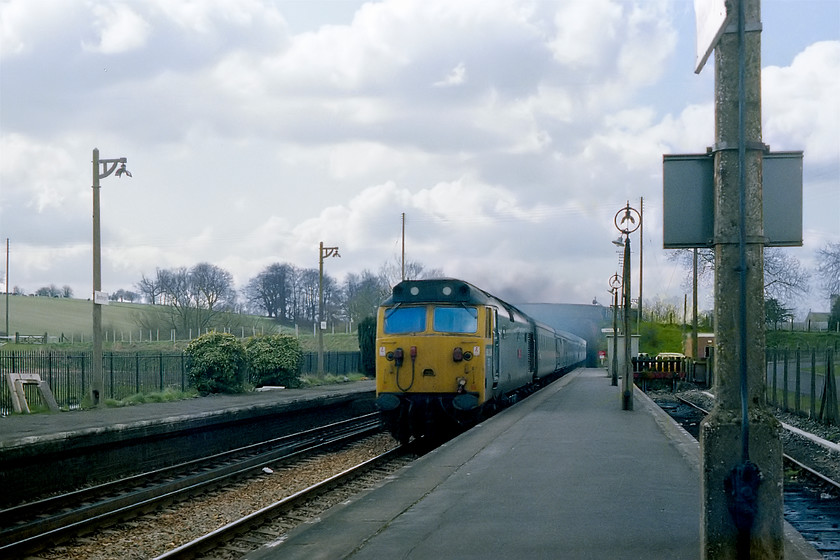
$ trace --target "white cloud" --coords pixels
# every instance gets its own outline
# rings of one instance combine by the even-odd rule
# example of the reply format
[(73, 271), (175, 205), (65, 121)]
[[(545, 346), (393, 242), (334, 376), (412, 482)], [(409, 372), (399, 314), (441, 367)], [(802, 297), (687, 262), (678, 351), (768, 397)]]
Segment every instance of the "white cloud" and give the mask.
[[(542, 300), (589, 302), (606, 291), (606, 280), (615, 270), (613, 214), (628, 201), (646, 200), (646, 258), (653, 273), (644, 281), (651, 294), (680, 292), (661, 247), (661, 154), (703, 151), (715, 139), (711, 74), (692, 75), (694, 22), (691, 9), (671, 1), (555, 0), (388, 0), (350, 4), (316, 0), (293, 4), (263, 0), (210, 0), (202, 2), (8, 0), (0, 4), (3, 110), (0, 131), (0, 238), (8, 236), (30, 256), (16, 283), (35, 289), (47, 274), (58, 285), (80, 278), (85, 291), (89, 285), (90, 261), (83, 248), (90, 238), (90, 151), (98, 145), (105, 157), (127, 156), (133, 179), (108, 179), (103, 186), (103, 278), (107, 290), (130, 286), (157, 267), (188, 266), (205, 260), (229, 268), (240, 287), (271, 261), (315, 268), (319, 240), (342, 247), (342, 258), (329, 261), (328, 272), (336, 277), (378, 267), (399, 253), (400, 215), (406, 212), (409, 257), (492, 290), (539, 294)], [(838, 39), (789, 53), (790, 66), (764, 70), (764, 139), (775, 149), (806, 149), (806, 237), (817, 241), (840, 236), (835, 211), (838, 164)], [(767, 32), (762, 42), (790, 51), (783, 39)]]
[(109, 5), (97, 5), (92, 8), (93, 18), (93, 25), (97, 31), (98, 43), (93, 45), (83, 42), (86, 49), (105, 54), (117, 54), (138, 49), (144, 46), (151, 32), (151, 28), (144, 18), (125, 4), (113, 4)]
[(449, 87), (463, 84), (466, 80), (466, 66), (461, 62), (456, 65), (446, 76), (445, 78), (432, 84), (436, 87)]
[(762, 79), (764, 138), (774, 151), (804, 149), (809, 162), (823, 162), (836, 159), (840, 151), (840, 107), (837, 101), (840, 97), (840, 40), (815, 43), (796, 56), (789, 67), (769, 67), (764, 69)]

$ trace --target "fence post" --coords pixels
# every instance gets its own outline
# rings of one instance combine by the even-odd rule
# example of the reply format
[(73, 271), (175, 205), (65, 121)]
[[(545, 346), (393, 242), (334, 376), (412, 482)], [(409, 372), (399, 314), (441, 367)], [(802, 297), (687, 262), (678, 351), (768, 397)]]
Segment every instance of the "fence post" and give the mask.
[(159, 357), (159, 366), (160, 382), (160, 386), (159, 390), (162, 392), (164, 389), (164, 362), (162, 352), (160, 352)]
[(840, 411), (838, 411), (838, 399), (836, 381), (834, 378), (832, 349), (828, 347), (825, 352), (826, 369), (826, 373), (820, 413), (820, 419), (825, 423), (831, 425), (837, 425), (840, 421)]
[(51, 389), (54, 387), (53, 380), (53, 368), (52, 355), (53, 355), (52, 351), (49, 351), (48, 356), (48, 383)]
[(786, 413), (789, 409), (789, 400), (788, 396), (789, 390), (789, 355), (788, 348), (785, 348), (783, 352), (784, 363), (783, 372), (783, 396), (782, 394), (783, 409)]
[(812, 419), (816, 418), (816, 347), (811, 347), (811, 375), (810, 398), (809, 417)]
[(796, 364), (795, 371), (795, 411), (797, 415), (800, 415), (801, 409), (801, 395), (800, 397), (801, 389), (801, 352), (798, 344), (795, 353)]
[(140, 359), (139, 352), (135, 352), (135, 393), (141, 393), (140, 386)]
[(773, 368), (772, 391), (772, 401), (771, 401), (774, 406), (777, 406), (778, 401), (777, 388), (777, 363), (778, 353), (777, 349), (773, 349)]
[(114, 389), (115, 385), (114, 380), (114, 355), (112, 350), (109, 355), (109, 377), (111, 390), (110, 393), (111, 397), (115, 397), (116, 394)]
[[(82, 354), (81, 359), (81, 386), (84, 392), (87, 387), (85, 376), (86, 354)], [(69, 367), (69, 362), (68, 365)]]

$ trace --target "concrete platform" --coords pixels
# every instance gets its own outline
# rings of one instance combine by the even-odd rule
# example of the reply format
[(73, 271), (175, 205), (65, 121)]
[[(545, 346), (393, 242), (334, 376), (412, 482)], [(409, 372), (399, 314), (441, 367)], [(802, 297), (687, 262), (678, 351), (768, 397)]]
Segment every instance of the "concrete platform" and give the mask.
[(0, 418), (0, 485), (4, 490), (0, 497), (0, 505), (12, 504), (54, 491), (62, 491), (77, 485), (95, 483), (118, 476), (147, 471), (296, 431), (302, 428), (374, 411), (375, 384), (372, 380), (306, 389), (297, 389), (204, 397), (165, 403), (152, 403), (120, 408), (105, 408), (81, 411), (8, 416)]
[[(639, 390), (635, 394), (635, 411), (621, 411), (619, 387), (612, 387), (603, 369), (580, 369), (428, 454), (379, 487), (327, 512), (322, 518), (294, 530), (275, 543), (245, 557), (251, 560), (339, 559), (368, 560), (387, 558), (417, 560), (519, 558), (538, 559), (631, 559), (696, 560), (700, 559), (700, 510), (699, 445)], [(817, 559), (821, 557), (788, 525), (786, 559)]]
[(205, 421), (222, 418), (229, 415), (260, 414), (277, 407), (288, 408), (347, 394), (375, 393), (375, 381), (361, 381), (352, 383), (331, 385), (308, 389), (288, 389), (227, 395), (216, 395), (163, 403), (152, 403), (116, 408), (104, 408), (56, 413), (18, 414), (0, 417), (0, 453), (18, 447), (77, 438), (82, 436), (126, 431), (140, 427), (163, 426), (187, 422)]

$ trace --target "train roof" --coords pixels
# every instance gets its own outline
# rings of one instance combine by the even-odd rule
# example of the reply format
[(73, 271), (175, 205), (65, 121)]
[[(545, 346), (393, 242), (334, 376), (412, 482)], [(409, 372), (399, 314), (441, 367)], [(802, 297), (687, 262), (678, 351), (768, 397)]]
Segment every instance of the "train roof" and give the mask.
[(437, 302), (474, 304), (484, 304), (498, 299), (473, 285), (461, 280), (450, 278), (441, 278), (437, 279), (411, 280), (402, 281), (393, 287), (391, 296), (382, 305)]
[(528, 315), (512, 305), (463, 280), (451, 278), (436, 278), (438, 279), (405, 280), (393, 287), (391, 296), (382, 303), (383, 306), (390, 306), (399, 304), (454, 303), (478, 305), (496, 305), (507, 310), (509, 314), (517, 313), (528, 319), (534, 321)]

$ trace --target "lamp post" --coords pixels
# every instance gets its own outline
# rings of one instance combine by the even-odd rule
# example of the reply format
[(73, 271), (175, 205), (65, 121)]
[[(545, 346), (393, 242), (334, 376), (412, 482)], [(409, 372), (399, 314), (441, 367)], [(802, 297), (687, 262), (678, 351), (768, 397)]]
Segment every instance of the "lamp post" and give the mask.
[(93, 191), (93, 307), (92, 315), (93, 325), (93, 346), (91, 388), (90, 397), (92, 406), (100, 406), (104, 399), (104, 375), (102, 365), (102, 305), (107, 304), (107, 296), (101, 292), (101, 259), (100, 226), (100, 179), (104, 179), (116, 171), (116, 176), (126, 175), (131, 178), (131, 173), (127, 171), (126, 166), (127, 158), (109, 159), (99, 159), (99, 149), (94, 148), (92, 165)]
[(609, 282), (610, 286), (609, 292), (613, 295), (613, 345), (611, 375), (611, 386), (617, 386), (618, 358), (618, 347), (617, 343), (618, 333), (617, 319), (618, 305), (618, 295), (621, 284), (621, 279), (617, 273), (611, 277)]
[(630, 234), (638, 229), (641, 224), (641, 217), (638, 211), (629, 206), (629, 200), (625, 207), (618, 211), (614, 218), (614, 223), (623, 238), (624, 253), (623, 266), (623, 278), (622, 282), (624, 302), (623, 326), (624, 332), (624, 355), (625, 361), (622, 382), (622, 410), (633, 410), (633, 386), (631, 356), (630, 323), (631, 300), (630, 263)]
[(324, 355), (323, 330), (326, 329), (326, 322), (324, 318), (323, 289), (323, 269), (324, 259), (330, 257), (340, 257), (338, 251), (338, 247), (324, 247), (324, 243), (320, 241), (319, 260), (319, 315), (318, 319), (319, 323), (318, 334), (318, 374), (323, 376), (324, 370)]

